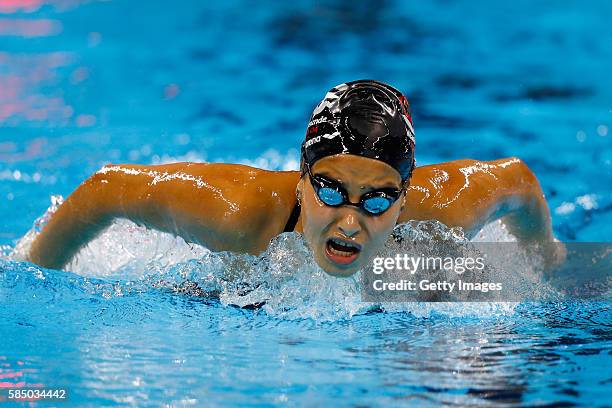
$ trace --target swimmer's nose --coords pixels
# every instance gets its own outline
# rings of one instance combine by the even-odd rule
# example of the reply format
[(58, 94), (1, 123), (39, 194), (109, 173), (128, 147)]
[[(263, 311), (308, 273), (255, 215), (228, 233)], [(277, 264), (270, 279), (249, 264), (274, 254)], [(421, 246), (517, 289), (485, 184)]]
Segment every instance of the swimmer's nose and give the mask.
[(362, 229), (355, 214), (351, 211), (349, 211), (341, 218), (338, 224), (338, 227), (343, 234), (348, 238), (354, 237)]

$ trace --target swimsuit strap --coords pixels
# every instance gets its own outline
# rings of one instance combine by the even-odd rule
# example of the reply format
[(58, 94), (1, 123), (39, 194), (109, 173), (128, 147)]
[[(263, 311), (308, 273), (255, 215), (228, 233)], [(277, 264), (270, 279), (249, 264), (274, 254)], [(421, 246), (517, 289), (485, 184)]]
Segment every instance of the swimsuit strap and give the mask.
[(300, 206), (299, 202), (296, 202), (295, 206), (294, 206), (290, 216), (284, 229), (283, 232), (293, 232), (298, 220), (300, 213)]

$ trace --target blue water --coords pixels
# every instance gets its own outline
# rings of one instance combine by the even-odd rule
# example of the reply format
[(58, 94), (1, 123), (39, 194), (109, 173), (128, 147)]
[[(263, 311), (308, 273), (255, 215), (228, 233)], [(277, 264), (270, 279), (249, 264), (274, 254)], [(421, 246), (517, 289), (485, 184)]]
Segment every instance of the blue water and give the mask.
[[(417, 135), (418, 165), (464, 158), (489, 159), (514, 156), (524, 159), (537, 175), (550, 205), (556, 237), (566, 241), (610, 241), (612, 237), (612, 83), (609, 79), (612, 63), (612, 4), (606, 1), (572, 2), (403, 2), (293, 1), (287, 4), (271, 1), (183, 2), (0, 0), (0, 245), (6, 255), (50, 204), (51, 194), (68, 195), (79, 183), (104, 164), (126, 162), (151, 164), (179, 160), (241, 162), (274, 169), (297, 168), (298, 148), (311, 110), (329, 87), (351, 79), (374, 78), (389, 82), (404, 91), (411, 102)], [(553, 405), (610, 406), (612, 391), (611, 305), (607, 303), (567, 302), (556, 304), (524, 304), (512, 311), (429, 311), (418, 306), (395, 312), (356, 312), (351, 305), (339, 305), (332, 288), (311, 307), (283, 310), (284, 292), (273, 310), (243, 310), (220, 300), (201, 298), (157, 282), (173, 272), (175, 245), (167, 242), (162, 264), (150, 264), (119, 277), (100, 272), (107, 253), (94, 253), (71, 273), (42, 270), (28, 264), (0, 259), (0, 387), (38, 385), (68, 388), (70, 405), (328, 405)], [(215, 265), (207, 257), (190, 272), (201, 278)], [(134, 237), (127, 226), (117, 232), (124, 241)]]

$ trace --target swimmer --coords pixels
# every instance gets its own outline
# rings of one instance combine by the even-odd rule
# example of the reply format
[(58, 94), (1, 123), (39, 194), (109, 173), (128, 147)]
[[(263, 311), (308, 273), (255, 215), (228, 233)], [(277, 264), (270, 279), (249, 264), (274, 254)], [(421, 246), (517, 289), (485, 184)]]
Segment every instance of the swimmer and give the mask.
[(489, 222), (500, 219), (521, 244), (542, 247), (545, 257), (552, 257), (554, 249), (550, 213), (537, 178), (524, 162), (517, 158), (506, 158), (487, 162), (468, 159), (415, 167), (415, 137), (409, 103), (402, 93), (388, 84), (372, 80), (359, 80), (338, 85), (329, 91), (313, 112), (301, 147), (301, 171), (269, 171), (238, 164), (204, 163), (179, 163), (160, 165), (107, 165), (86, 180), (67, 198), (33, 242), (29, 255), (29, 261), (48, 268), (62, 268), (84, 246), (117, 218), (126, 218), (140, 225), (174, 234), (215, 251), (231, 251), (258, 254), (265, 250), (273, 237), (285, 231), (295, 231), (301, 233), (320, 267), (333, 276), (349, 276), (365, 265), (383, 246), (396, 224), (412, 220), (438, 220), (448, 226), (460, 226), (470, 238)]

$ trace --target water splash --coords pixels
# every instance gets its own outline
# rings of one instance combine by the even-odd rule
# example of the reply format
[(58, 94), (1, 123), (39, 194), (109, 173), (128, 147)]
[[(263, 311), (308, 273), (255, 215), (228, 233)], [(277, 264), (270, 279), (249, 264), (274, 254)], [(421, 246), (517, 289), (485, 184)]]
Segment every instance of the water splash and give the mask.
[[(400, 303), (370, 303), (361, 301), (360, 272), (349, 278), (335, 278), (324, 272), (313, 260), (313, 256), (300, 233), (283, 233), (272, 240), (267, 250), (259, 256), (226, 252), (213, 252), (166, 233), (146, 229), (126, 220), (118, 220), (80, 251), (66, 269), (86, 278), (99, 278), (108, 285), (99, 284), (95, 288), (104, 287), (104, 298), (120, 296), (132, 291), (168, 290), (188, 295), (218, 299), (223, 305), (257, 309), (275, 317), (286, 319), (300, 319), (309, 318), (319, 321), (346, 319), (370, 311), (407, 312), (419, 317), (438, 315), (453, 317), (473, 316), (481, 318), (513, 313), (516, 304), (504, 302), (486, 303), (430, 303), (422, 302)], [(437, 221), (412, 221), (396, 227), (380, 255), (414, 251), (426, 251), (433, 241), (454, 251), (468, 242), (460, 228), (450, 228)], [(34, 224), (33, 228), (17, 244), (7, 258), (13, 260), (23, 260), (34, 238), (62, 201), (61, 197), (52, 197), (52, 205)], [(474, 241), (512, 241), (513, 237), (505, 231), (502, 223), (493, 223), (478, 234)], [(528, 259), (514, 260), (513, 270), (533, 271)]]
[(47, 210), (39, 217), (35, 220), (32, 227), (17, 243), (13, 251), (9, 252), (7, 256), (3, 256), (3, 258), (19, 261), (25, 260), (34, 239), (46, 224), (50, 218), (57, 210), (63, 202), (63, 197), (59, 195), (50, 196), (51, 204)]

